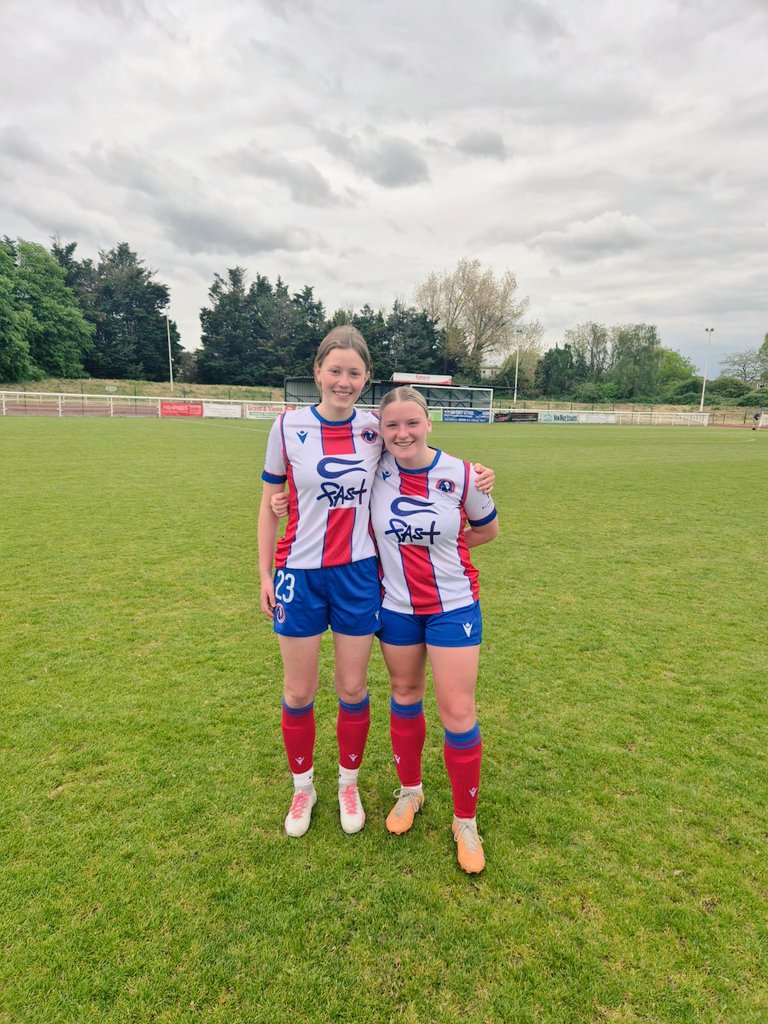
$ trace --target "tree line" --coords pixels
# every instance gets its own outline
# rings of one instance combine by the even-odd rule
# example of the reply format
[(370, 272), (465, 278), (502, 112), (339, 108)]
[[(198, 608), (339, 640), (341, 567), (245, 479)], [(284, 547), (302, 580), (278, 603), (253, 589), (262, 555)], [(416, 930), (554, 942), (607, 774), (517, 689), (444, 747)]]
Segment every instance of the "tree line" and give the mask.
[[(258, 272), (251, 281), (245, 268), (237, 266), (215, 275), (200, 315), (201, 346), (193, 352), (183, 349), (177, 327), (168, 314), (170, 293), (125, 241), (99, 253), (98, 260), (77, 259), (75, 242), (65, 244), (55, 236), (50, 248), (6, 236), (0, 243), (0, 380), (9, 384), (46, 377), (168, 380), (169, 347), (176, 379), (195, 383), (281, 386), (285, 377), (310, 375), (316, 346), (331, 327), (347, 322), (359, 328), (370, 346), (376, 378), (386, 380), (396, 371), (451, 375), (458, 384), (492, 386), (520, 399), (548, 398), (590, 403), (627, 401), (693, 404), (699, 400), (702, 382), (690, 360), (662, 345), (655, 326), (646, 324), (604, 325), (591, 321), (565, 331), (562, 342), (542, 353), (542, 325), (528, 316), (529, 300), (519, 295), (517, 279), (510, 270), (499, 276), (476, 260), (462, 259), (452, 271), (431, 274), (415, 288), (413, 305), (396, 299), (389, 311), (367, 305), (328, 313), (309, 284), (294, 292), (279, 276), (274, 283)], [(742, 404), (765, 401), (763, 388), (768, 382), (768, 335), (761, 348), (734, 355), (725, 361), (726, 375), (707, 385), (709, 399)]]
[(65, 245), (55, 238), (50, 249), (21, 239), (15, 241), (5, 236), (0, 244), (0, 379), (6, 382), (33, 381), (46, 376), (168, 380), (168, 334), (174, 363), (179, 363), (182, 352), (178, 330), (164, 313), (169, 303), (169, 288), (160, 283), (125, 242), (99, 254), (98, 261), (75, 259), (76, 242)]

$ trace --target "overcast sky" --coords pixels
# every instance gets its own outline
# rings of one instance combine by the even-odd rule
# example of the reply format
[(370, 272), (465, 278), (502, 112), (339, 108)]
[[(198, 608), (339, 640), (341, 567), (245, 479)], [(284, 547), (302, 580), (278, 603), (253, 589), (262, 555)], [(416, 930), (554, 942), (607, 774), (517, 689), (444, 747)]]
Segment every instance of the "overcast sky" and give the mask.
[(171, 311), (188, 349), (199, 345), (199, 312), (215, 274), (237, 265), (285, 281), (293, 292), (309, 283), (328, 310), (411, 301), (415, 287), (429, 272), (453, 268), (461, 257), (475, 257), (498, 272), (512, 269), (550, 348), (568, 327), (587, 321), (656, 323), (664, 346), (679, 350), (703, 368), (707, 326), (714, 328), (709, 377), (727, 352), (760, 346), (768, 324), (768, 0), (644, 0), (494, 0), (358, 0), (0, 0), (0, 233), (48, 244), (51, 234), (77, 243), (81, 259), (126, 240), (171, 291)]

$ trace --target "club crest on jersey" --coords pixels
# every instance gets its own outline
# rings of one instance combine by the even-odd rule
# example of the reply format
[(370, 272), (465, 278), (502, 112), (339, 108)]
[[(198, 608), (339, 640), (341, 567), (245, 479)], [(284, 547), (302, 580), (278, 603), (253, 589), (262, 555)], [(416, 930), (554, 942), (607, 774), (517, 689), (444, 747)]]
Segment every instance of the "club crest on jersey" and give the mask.
[(451, 480), (445, 479), (440, 479), (436, 485), (438, 490), (445, 493), (453, 493), (455, 489), (455, 484)]
[(385, 536), (394, 535), (399, 544), (408, 544), (422, 542), (426, 542), (431, 545), (440, 534), (435, 519), (425, 524), (423, 519), (419, 525), (406, 521), (406, 517), (429, 515), (434, 503), (419, 498), (408, 496), (400, 496), (392, 502), (390, 507), (393, 514), (389, 522), (389, 529), (385, 531)]
[(363, 440), (368, 444), (375, 444), (378, 438), (378, 433), (374, 430), (370, 428), (366, 428), (361, 432), (361, 436)]
[(301, 443), (304, 444), (307, 438), (308, 434), (308, 430), (300, 430), (296, 432)]

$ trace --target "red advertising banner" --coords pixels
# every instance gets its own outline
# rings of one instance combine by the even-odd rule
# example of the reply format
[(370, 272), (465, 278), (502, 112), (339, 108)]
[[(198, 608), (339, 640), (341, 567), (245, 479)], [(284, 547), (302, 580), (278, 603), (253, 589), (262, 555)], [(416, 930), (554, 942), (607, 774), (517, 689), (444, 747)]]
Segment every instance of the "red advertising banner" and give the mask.
[(162, 401), (160, 407), (161, 417), (203, 417), (203, 402)]

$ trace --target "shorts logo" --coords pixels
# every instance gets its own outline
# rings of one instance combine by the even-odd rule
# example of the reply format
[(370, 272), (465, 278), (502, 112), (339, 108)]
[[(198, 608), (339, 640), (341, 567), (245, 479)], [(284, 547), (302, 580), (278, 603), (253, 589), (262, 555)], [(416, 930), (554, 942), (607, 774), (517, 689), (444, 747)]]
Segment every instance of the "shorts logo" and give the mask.
[(363, 440), (367, 443), (372, 445), (377, 441), (378, 437), (378, 433), (369, 428), (362, 431), (361, 436)]
[(472, 624), (470, 623), (462, 623), (466, 636), (469, 638), (471, 634), (472, 628)]
[(437, 489), (445, 493), (453, 493), (455, 489), (455, 485), (452, 481), (445, 479), (440, 479), (437, 484)]
[(278, 603), (275, 607), (274, 612), (277, 622), (281, 624), (285, 622), (286, 616), (284, 608), (282, 604)]

